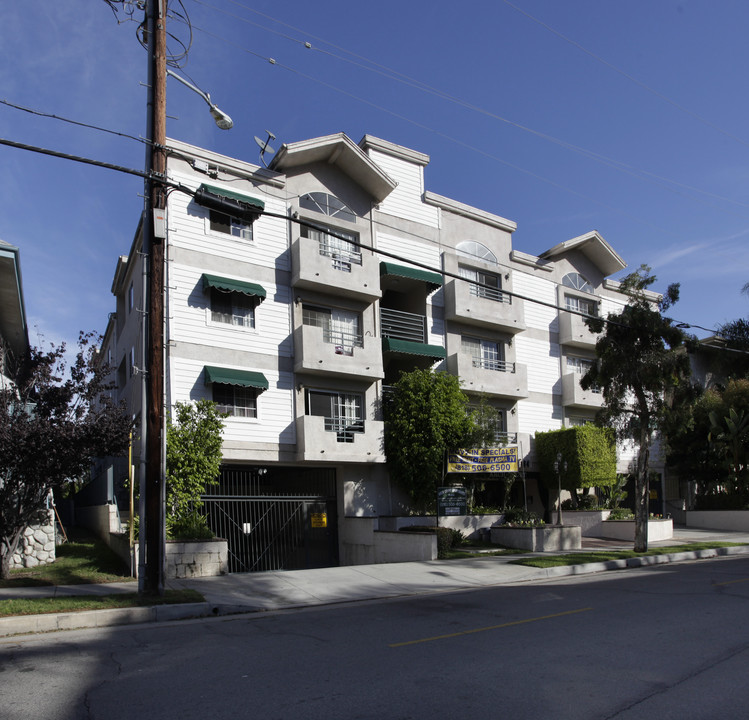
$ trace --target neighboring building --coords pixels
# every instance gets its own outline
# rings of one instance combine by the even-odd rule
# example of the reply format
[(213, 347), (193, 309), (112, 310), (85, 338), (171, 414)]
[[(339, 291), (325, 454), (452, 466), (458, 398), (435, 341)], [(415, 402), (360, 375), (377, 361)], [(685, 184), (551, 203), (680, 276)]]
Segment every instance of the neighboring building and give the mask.
[[(534, 432), (590, 421), (602, 403), (601, 393), (581, 390), (578, 379), (593, 360), (595, 339), (576, 312), (607, 314), (625, 304), (617, 283), (607, 279), (626, 264), (596, 231), (565, 241), (536, 257), (512, 248), (514, 222), (425, 190), (426, 155), (367, 135), (357, 145), (343, 133), (284, 145), (266, 169), (176, 141), (168, 141), (168, 178), (198, 195), (170, 191), (167, 209), (166, 404), (212, 398), (229, 414), (224, 435), (224, 466), (220, 484), (205, 497), (213, 530), (230, 540), (230, 567), (236, 571), (346, 564), (357, 561), (356, 518), (400, 515), (399, 492), (389, 484), (383, 448), (382, 392), (404, 370), (427, 366), (457, 374), (471, 397), (485, 396), (501, 413), (504, 431), (497, 440), (519, 444), (528, 481), (529, 503), (540, 510), (533, 447)], [(135, 416), (140, 412), (142, 288), (141, 236), (138, 230), (129, 255), (119, 259), (112, 289), (118, 301), (101, 350), (116, 370), (119, 397), (126, 400)], [(265, 211), (252, 225), (220, 212), (214, 200), (240, 199)], [(620, 470), (627, 470), (633, 453), (621, 451)]]
[[(29, 351), (28, 328), (23, 293), (20, 265), (20, 252), (18, 248), (0, 240), (0, 389), (11, 383), (17, 364)], [(45, 518), (40, 524), (26, 528), (15, 555), (11, 559), (11, 567), (33, 567), (55, 561), (55, 533), (54, 512), (48, 502), (45, 512)]]

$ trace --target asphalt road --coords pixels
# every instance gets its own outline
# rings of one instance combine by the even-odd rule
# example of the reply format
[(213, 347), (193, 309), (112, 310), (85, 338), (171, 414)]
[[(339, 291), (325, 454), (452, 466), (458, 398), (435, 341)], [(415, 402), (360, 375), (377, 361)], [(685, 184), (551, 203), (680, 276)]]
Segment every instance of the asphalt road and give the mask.
[(749, 558), (741, 557), (662, 566), (550, 581), (299, 611), (288, 611), (164, 624), (68, 632), (0, 641), (0, 719), (107, 719), (333, 719), (548, 718), (687, 719), (738, 718), (749, 716)]

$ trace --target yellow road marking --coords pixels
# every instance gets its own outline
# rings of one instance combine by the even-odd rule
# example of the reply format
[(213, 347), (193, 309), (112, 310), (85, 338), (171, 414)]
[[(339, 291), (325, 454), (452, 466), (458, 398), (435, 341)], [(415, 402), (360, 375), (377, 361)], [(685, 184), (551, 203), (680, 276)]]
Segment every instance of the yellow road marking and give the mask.
[(592, 610), (592, 607), (588, 607), (554, 614), (514, 621), (487, 627), (473, 629), (447, 634), (414, 640), (391, 644), (388, 647), (394, 648), (441, 640), (503, 628), (525, 624), (538, 621), (556, 618), (588, 611)]
[(718, 586), (719, 586), (735, 584), (738, 583), (749, 582), (749, 578), (745, 578), (743, 579), (739, 579), (717, 583), (714, 584)]

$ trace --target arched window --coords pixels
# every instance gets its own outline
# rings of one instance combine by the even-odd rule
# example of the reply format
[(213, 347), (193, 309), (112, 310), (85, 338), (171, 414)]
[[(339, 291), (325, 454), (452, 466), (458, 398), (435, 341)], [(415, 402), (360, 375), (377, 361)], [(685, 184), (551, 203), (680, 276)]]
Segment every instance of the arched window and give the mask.
[(497, 264), (497, 258), (487, 247), (480, 243), (473, 241), (465, 241), (457, 244), (456, 249), (458, 254), (490, 263)]
[(593, 288), (589, 282), (581, 275), (578, 273), (574, 272), (568, 274), (563, 277), (562, 282), (564, 286), (569, 287), (582, 292), (593, 294), (594, 292)]
[(302, 195), (299, 200), (299, 207), (314, 211), (352, 223), (356, 222), (356, 214), (344, 203), (334, 196), (323, 192), (313, 192)]

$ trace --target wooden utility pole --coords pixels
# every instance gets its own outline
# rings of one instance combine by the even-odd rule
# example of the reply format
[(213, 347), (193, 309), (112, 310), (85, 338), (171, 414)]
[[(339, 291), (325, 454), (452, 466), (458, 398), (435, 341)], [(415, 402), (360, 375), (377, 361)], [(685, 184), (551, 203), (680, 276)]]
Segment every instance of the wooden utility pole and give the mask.
[(161, 181), (166, 175), (166, 0), (147, 0), (147, 14), (149, 64), (149, 81), (148, 138), (151, 142), (148, 163), (149, 178), (146, 183), (146, 216), (143, 223), (144, 239), (144, 259), (149, 262), (148, 301), (147, 387), (146, 394), (146, 468), (145, 489), (146, 560), (144, 592), (158, 596), (164, 593), (164, 499), (165, 495), (164, 444), (164, 294), (165, 232), (155, 226), (155, 217), (163, 218), (165, 205), (165, 188)]

